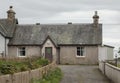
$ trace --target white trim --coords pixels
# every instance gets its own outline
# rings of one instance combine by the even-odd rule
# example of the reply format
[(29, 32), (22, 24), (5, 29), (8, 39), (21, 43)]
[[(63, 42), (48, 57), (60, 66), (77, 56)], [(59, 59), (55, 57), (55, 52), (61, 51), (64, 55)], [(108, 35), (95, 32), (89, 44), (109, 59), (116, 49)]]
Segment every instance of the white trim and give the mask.
[[(77, 55), (77, 49), (76, 52), (76, 57), (79, 58), (85, 58), (86, 56), (86, 49), (83, 45), (82, 47), (84, 48), (83, 56), (81, 56)], [(80, 47), (82, 46), (77, 46)], [(77, 47), (76, 46), (76, 48), (77, 48)]]
[(27, 56), (25, 55), (26, 56), (17, 56), (22, 58), (23, 57), (23, 58)]
[(17, 57), (19, 57), (18, 53), (19, 54), (18, 52), (19, 48), (17, 46)]
[(76, 55), (77, 58), (85, 58), (87, 56), (80, 56)]
[(85, 57), (85, 55), (82, 56), (76, 55), (76, 57)]
[[(26, 53), (25, 56), (20, 56), (19, 49), (21, 47), (18, 47), (17, 50), (17, 57), (22, 57), (20, 58), (24, 57), (22, 58), (26, 57)], [(25, 53), (26, 51), (26, 46), (25, 48)]]

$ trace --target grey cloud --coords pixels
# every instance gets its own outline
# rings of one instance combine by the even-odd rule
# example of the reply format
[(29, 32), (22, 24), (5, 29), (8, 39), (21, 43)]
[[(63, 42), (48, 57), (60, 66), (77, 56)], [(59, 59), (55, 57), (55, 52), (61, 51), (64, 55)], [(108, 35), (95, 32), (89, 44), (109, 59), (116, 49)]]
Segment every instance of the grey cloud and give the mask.
[(57, 13), (67, 11), (74, 11), (81, 10), (81, 11), (85, 10), (89, 10), (104, 9), (115, 9), (113, 10), (118, 9), (120, 9), (118, 2), (119, 4), (120, 2), (120, 1), (116, 0), (117, 1), (111, 0), (108, 1), (102, 0), (97, 1), (99, 0), (89, 0), (91, 1), (85, 0), (30, 0), (32, 1), (25, 0), (21, 0), (19, 1), (15, 1), (21, 3), (21, 6), (25, 8), (30, 9), (34, 11), (34, 10), (39, 11), (37, 10), (42, 11), (52, 12), (56, 13), (55, 12)]
[(18, 18), (21, 17), (19, 18), (29, 17), (27, 18), (33, 17), (33, 16), (42, 18), (46, 17), (50, 17), (58, 14), (64, 12), (80, 11), (85, 11), (92, 10), (90, 11), (104, 9), (114, 10), (112, 9), (116, 10), (120, 10), (119, 4), (120, 2), (119, 0), (93, 0), (87, 1), (89, 0), (20, 0), (10, 1), (8, 4), (8, 2), (4, 0), (5, 1), (1, 0), (4, 3), (2, 4), (6, 4), (7, 7), (9, 3), (10, 4), (12, 4), (10, 3), (14, 4)]
[[(75, 19), (73, 18), (75, 17), (71, 17), (71, 19), (68, 18), (68, 15), (71, 16), (71, 12), (73, 14), (72, 12), (81, 11), (83, 12), (90, 11), (92, 12), (96, 10), (104, 10), (107, 12), (106, 10), (115, 11), (119, 12), (117, 13), (119, 14), (111, 14), (107, 13), (100, 16), (100, 22), (105, 23), (112, 24), (110, 23), (116, 24), (120, 24), (120, 0), (10, 0), (12, 1), (4, 0), (0, 0), (0, 18), (3, 18), (7, 16), (6, 14), (6, 10), (7, 12), (9, 6), (12, 5), (14, 6), (14, 10), (16, 11), (16, 16), (18, 19), (20, 24), (24, 24), (27, 23), (32, 24), (37, 22), (46, 23), (66, 23), (69, 21), (82, 23), (80, 22), (92, 22), (92, 16), (86, 14), (83, 16), (76, 16), (79, 18)], [(112, 45), (119, 46), (120, 44), (118, 39), (120, 39), (120, 25), (104, 25), (103, 28), (103, 37), (105, 41), (104, 42)], [(66, 12), (68, 13), (67, 16), (59, 16), (64, 13)], [(113, 40), (116, 41), (117, 39), (117, 43), (113, 42)], [(85, 17), (89, 17), (88, 18), (87, 20)], [(81, 18), (85, 18), (84, 20)], [(108, 38), (109, 40), (109, 41), (107, 40)]]

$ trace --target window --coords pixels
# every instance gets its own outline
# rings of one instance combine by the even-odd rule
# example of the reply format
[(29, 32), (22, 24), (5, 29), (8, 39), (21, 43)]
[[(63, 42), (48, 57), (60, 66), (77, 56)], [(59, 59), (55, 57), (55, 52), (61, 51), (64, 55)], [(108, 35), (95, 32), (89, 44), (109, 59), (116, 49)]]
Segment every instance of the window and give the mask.
[(25, 56), (26, 52), (25, 51), (25, 47), (22, 47), (18, 48), (18, 55), (21, 56)]
[(77, 47), (77, 56), (84, 56), (84, 47)]

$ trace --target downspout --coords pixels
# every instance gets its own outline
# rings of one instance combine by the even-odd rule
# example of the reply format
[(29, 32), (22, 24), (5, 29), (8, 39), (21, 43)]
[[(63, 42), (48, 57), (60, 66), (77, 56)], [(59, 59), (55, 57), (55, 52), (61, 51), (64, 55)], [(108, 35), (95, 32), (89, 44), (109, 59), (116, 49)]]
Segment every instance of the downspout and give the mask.
[(6, 36), (5, 39), (5, 52), (4, 56), (6, 57)]
[(61, 60), (60, 59), (60, 47), (58, 47), (58, 63), (59, 65)]

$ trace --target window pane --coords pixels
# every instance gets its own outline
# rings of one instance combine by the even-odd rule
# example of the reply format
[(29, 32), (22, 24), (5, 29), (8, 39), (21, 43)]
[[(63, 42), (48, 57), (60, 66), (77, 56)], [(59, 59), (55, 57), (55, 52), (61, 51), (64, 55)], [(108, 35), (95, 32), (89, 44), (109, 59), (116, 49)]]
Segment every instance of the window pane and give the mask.
[(81, 56), (83, 56), (84, 50), (83, 46), (81, 49)]
[(81, 51), (81, 56), (83, 56), (83, 51)]
[(80, 56), (84, 56), (84, 47), (77, 47), (77, 55)]
[(22, 51), (22, 56), (25, 56), (25, 51)]
[(77, 47), (77, 50), (80, 50), (80, 47)]
[(20, 49), (19, 47), (19, 56), (25, 56), (25, 47), (21, 47)]
[(80, 52), (78, 51), (77, 50), (77, 55), (81, 56), (80, 55)]

